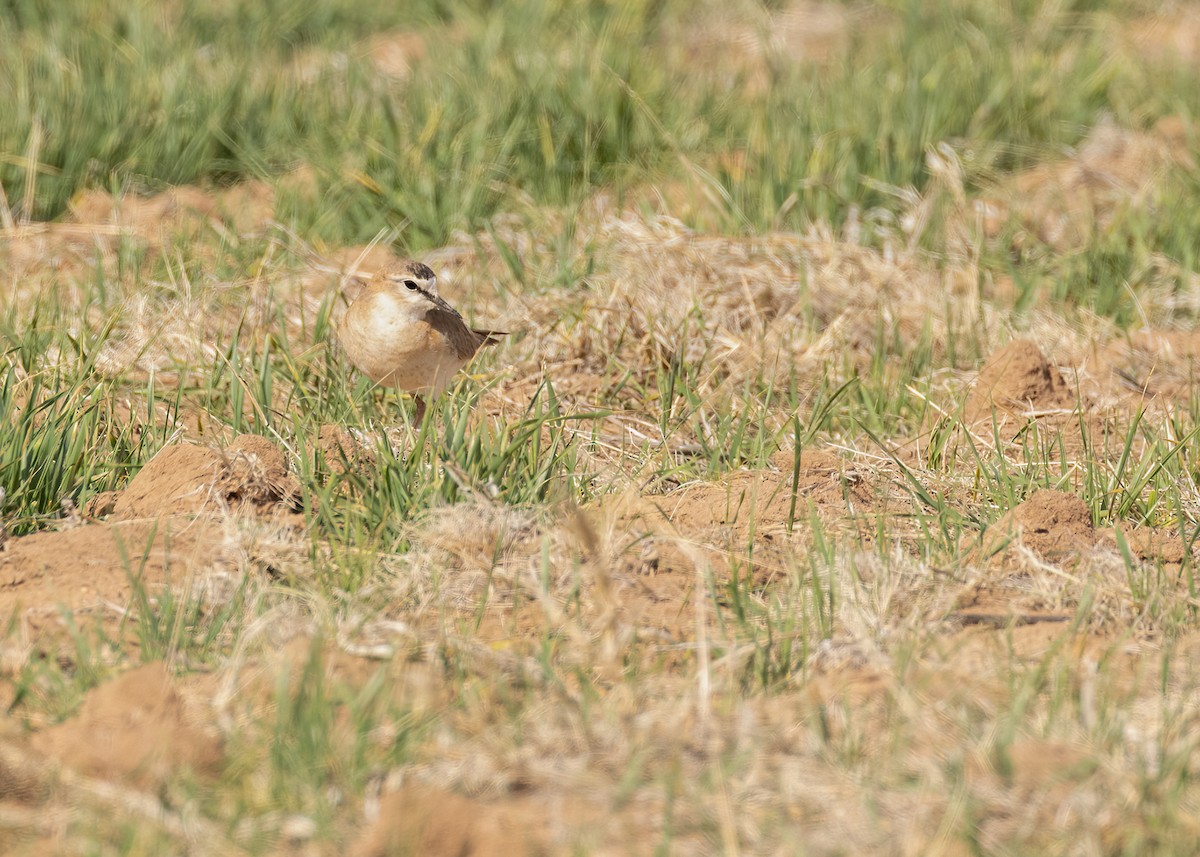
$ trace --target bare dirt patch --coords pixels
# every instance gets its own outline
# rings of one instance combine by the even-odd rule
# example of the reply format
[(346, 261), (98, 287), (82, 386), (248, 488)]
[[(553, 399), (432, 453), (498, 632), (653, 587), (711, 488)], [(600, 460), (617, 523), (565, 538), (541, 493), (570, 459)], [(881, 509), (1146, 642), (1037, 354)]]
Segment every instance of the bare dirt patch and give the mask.
[(158, 524), (142, 521), (87, 524), (58, 532), (45, 532), (10, 540), (0, 555), (0, 616), (22, 607), (31, 632), (57, 619), (55, 604), (73, 610), (107, 610), (109, 605), (128, 604), (135, 581), (151, 589), (185, 576), (185, 569), (212, 555), (224, 537), (218, 529), (204, 522), (176, 520)]
[(387, 78), (402, 81), (407, 79), (412, 73), (414, 66), (426, 60), (429, 53), (425, 38), (419, 33), (412, 31), (394, 31), (371, 36), (360, 48), (377, 72)]
[(431, 857), (504, 857), (508, 855), (545, 853), (544, 812), (533, 800), (511, 797), (501, 802), (472, 799), (432, 787), (407, 786), (384, 797), (379, 806), (378, 819), (364, 833), (349, 852), (353, 857), (384, 857), (403, 852), (417, 853)]
[(786, 450), (772, 458), (778, 470), (732, 472), (719, 482), (690, 483), (662, 495), (631, 494), (606, 499), (599, 504), (602, 514), (613, 516), (613, 527), (628, 538), (628, 567), (650, 577), (642, 582), (651, 589), (670, 584), (667, 578), (680, 576), (690, 586), (697, 569), (709, 568), (724, 577), (734, 565), (747, 567), (755, 580), (761, 584), (790, 570), (788, 558), (807, 533), (809, 518), (813, 513), (828, 525), (860, 533), (869, 543), (873, 529), (873, 517), (889, 507), (893, 512), (908, 508), (907, 500), (879, 470), (821, 450), (806, 450), (801, 454), (799, 476), (793, 492), (793, 454)]
[[(743, 542), (754, 532), (771, 534), (787, 527), (790, 514), (795, 519), (806, 516), (810, 506), (831, 516), (851, 517), (876, 511), (886, 496), (879, 493), (879, 473), (871, 468), (823, 450), (804, 450), (800, 455), (799, 476), (793, 493), (792, 472), (795, 464), (792, 451), (782, 451), (771, 459), (776, 469), (764, 471), (735, 471), (717, 482), (690, 483), (663, 495), (646, 495), (634, 518), (656, 518), (671, 525), (677, 533), (698, 535), (722, 528), (732, 528), (731, 535)], [(792, 498), (794, 493), (796, 499), (794, 516)]]
[[(993, 194), (979, 202), (987, 235), (997, 237), (1013, 216), (1025, 231), (1059, 252), (1083, 245), (1093, 233), (1104, 228), (1121, 208), (1132, 200), (1152, 198), (1159, 177), (1170, 167), (1195, 165), (1188, 144), (1187, 122), (1177, 118), (1167, 118), (1148, 131), (1125, 130), (1107, 121), (1096, 126), (1073, 156), (1035, 166), (1002, 182)], [(1013, 239), (1019, 246), (1025, 239), (1020, 232)]]
[(868, 27), (881, 27), (882, 15), (862, 4), (845, 4), (807, 0), (793, 0), (773, 8), (736, 4), (713, 6), (706, 13), (692, 17), (689, 26), (665, 47), (682, 53), (681, 60), (697, 73), (724, 83), (744, 95), (760, 96), (766, 93), (782, 68), (798, 65), (827, 65), (844, 57), (851, 47), (853, 38)]
[(1200, 63), (1200, 4), (1185, 2), (1164, 4), (1162, 9), (1154, 14), (1133, 21), (1123, 31), (1141, 60), (1156, 63), (1171, 59), (1195, 65)]
[(105, 779), (118, 779), (143, 788), (154, 788), (182, 770), (209, 776), (216, 775), (222, 760), (221, 741), (198, 722), (198, 712), (189, 711), (163, 664), (153, 663), (129, 671), (90, 692), (77, 716), (34, 735), (33, 746), (48, 756), (84, 774)]
[(1033, 339), (1017, 338), (989, 355), (971, 386), (962, 409), (962, 423), (951, 420), (957, 430), (939, 455), (947, 460), (957, 454), (962, 465), (997, 453), (1016, 463), (1032, 449), (1045, 458), (1045, 466), (1067, 479), (1081, 460), (1098, 453), (1106, 457), (1118, 455), (1129, 431), (1133, 430), (1140, 409), (1151, 404), (1147, 389), (1132, 387), (1108, 361), (1117, 348), (1114, 344), (1098, 356), (1073, 347), (1056, 350), (1052, 361)]
[(358, 466), (372, 464), (375, 459), (374, 449), (363, 440), (357, 437), (350, 430), (338, 425), (328, 424), (322, 426), (319, 431), (316, 446), (323, 458), (325, 464), (331, 473), (341, 473), (356, 470)]
[(1104, 380), (1112, 387), (1128, 389), (1130, 395), (1149, 400), (1156, 397), (1172, 400), (1186, 400), (1194, 393), (1200, 372), (1200, 333), (1188, 330), (1148, 328), (1131, 332), (1127, 337), (1109, 342), (1097, 353), (1097, 372), (1109, 375)]
[(1094, 546), (1096, 542), (1091, 513), (1083, 501), (1074, 495), (1065, 492), (1042, 489), (1032, 493), (1029, 498), (1005, 514), (984, 532), (982, 541), (978, 547), (978, 558), (999, 565), (1020, 563), (1017, 548), (1022, 547), (1032, 550), (1041, 558), (1050, 562), (1061, 563), (1069, 557), (1078, 558), (1082, 552)]
[(148, 518), (234, 509), (262, 513), (295, 511), (300, 488), (296, 478), (290, 473), (285, 456), (268, 440), (260, 436), (242, 435), (224, 450), (183, 443), (166, 447), (146, 463), (116, 500), (114, 512), (117, 519)]
[(1180, 581), (1179, 571), (1189, 549), (1178, 534), (1141, 527), (1123, 529), (1119, 536), (1115, 528), (1094, 528), (1091, 511), (1077, 495), (1040, 488), (977, 536), (963, 537), (963, 562), (981, 569), (975, 580), (962, 591), (955, 617), (969, 623), (1005, 625), (1011, 622), (1069, 622), (1086, 590), (1092, 590), (1100, 605), (1094, 622), (1102, 625), (1120, 617), (1127, 620), (1137, 612), (1120, 543), (1124, 541), (1132, 561), (1164, 567), (1169, 577)]
[(251, 181), (211, 190), (190, 186), (180, 186), (146, 197), (127, 195), (118, 197), (101, 190), (85, 191), (74, 198), (70, 203), (71, 221), (83, 225), (115, 227), (156, 243), (172, 233), (184, 233), (213, 225), (232, 229), (237, 235), (264, 229), (274, 217), (275, 194), (271, 185), (260, 181)]
[(111, 511), (110, 519), (76, 523), (56, 532), (44, 532), (9, 540), (0, 554), (0, 617), (21, 610), (22, 629), (28, 639), (36, 639), (44, 629), (59, 626), (58, 607), (116, 618), (130, 602), (136, 585), (152, 596), (161, 586), (186, 584), (195, 573), (245, 563), (258, 535), (242, 532), (236, 524), (237, 516), (261, 517), (265, 525), (288, 533), (304, 524), (296, 511), (299, 486), (280, 450), (262, 436), (242, 435), (224, 450), (183, 443), (166, 447), (140, 470), (124, 491), (99, 497), (92, 511), (98, 516)]
[(965, 405), (965, 419), (972, 424), (995, 417), (1000, 425), (1015, 421), (1018, 426), (1023, 425), (1029, 418), (1073, 408), (1075, 403), (1074, 396), (1056, 367), (1050, 363), (1035, 343), (1026, 339), (1017, 339), (992, 354), (980, 371)]

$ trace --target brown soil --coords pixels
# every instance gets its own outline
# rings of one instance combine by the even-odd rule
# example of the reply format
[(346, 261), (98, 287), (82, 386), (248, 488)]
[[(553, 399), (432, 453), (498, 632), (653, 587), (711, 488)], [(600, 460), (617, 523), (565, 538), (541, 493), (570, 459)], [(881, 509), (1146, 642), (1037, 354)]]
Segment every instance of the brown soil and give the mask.
[(1200, 63), (1200, 4), (1193, 2), (1163, 4), (1163, 10), (1135, 21), (1125, 32), (1143, 61), (1159, 63), (1165, 60), (1178, 60), (1192, 64)]
[[(774, 470), (733, 472), (719, 482), (691, 483), (660, 496), (643, 495), (637, 509), (627, 519), (657, 519), (681, 532), (700, 533), (726, 528), (743, 543), (752, 532), (770, 533), (786, 527), (792, 504), (792, 472), (794, 464), (792, 451), (784, 451), (773, 457)], [(873, 511), (879, 502), (873, 483), (875, 474), (834, 454), (818, 450), (802, 451), (796, 492), (796, 518), (805, 517), (809, 508), (853, 515)]]
[(826, 65), (845, 57), (855, 36), (868, 27), (879, 27), (885, 17), (862, 6), (809, 0), (792, 0), (774, 7), (714, 6), (711, 11), (693, 17), (691, 25), (663, 50), (681, 52), (680, 61), (694, 69), (696, 73), (724, 82), (745, 96), (761, 96), (768, 91), (777, 65)]
[(38, 751), (83, 774), (105, 779), (118, 779), (143, 788), (155, 788), (182, 768), (204, 776), (216, 775), (222, 762), (221, 742), (197, 723), (174, 688), (173, 679), (161, 663), (153, 663), (129, 671), (90, 692), (78, 714), (67, 721), (33, 735), (33, 745)]
[(1157, 397), (1185, 400), (1191, 396), (1200, 377), (1200, 333), (1188, 330), (1168, 330), (1149, 328), (1132, 332), (1127, 337), (1110, 342), (1096, 354), (1097, 368), (1111, 389), (1125, 389), (1139, 400)]
[(1021, 226), (1014, 243), (1021, 246), (1027, 232), (1059, 252), (1080, 246), (1093, 232), (1107, 225), (1120, 207), (1130, 199), (1149, 196), (1159, 175), (1169, 166), (1195, 164), (1190, 153), (1186, 120), (1168, 116), (1147, 132), (1124, 129), (1107, 122), (1096, 126), (1073, 157), (1039, 165), (1016, 175), (999, 185), (991, 196), (978, 202), (988, 237), (997, 237), (1013, 217)]
[(298, 481), (289, 471), (286, 459), (277, 447), (261, 436), (241, 435), (224, 451), (186, 443), (166, 447), (145, 464), (115, 502), (115, 516), (119, 519), (146, 518), (234, 509), (275, 514), (282, 509), (295, 510), (300, 490)]
[(378, 820), (362, 835), (349, 852), (354, 857), (394, 857), (401, 854), (418, 854), (430, 857), (507, 857), (511, 855), (535, 855), (549, 853), (543, 844), (544, 812), (531, 800), (511, 797), (500, 803), (471, 799), (436, 788), (409, 786), (385, 796), (380, 804)]
[(964, 541), (972, 559), (1000, 565), (1006, 561), (1013, 562), (1017, 545), (1029, 548), (1049, 562), (1062, 562), (1070, 557), (1076, 557), (1096, 544), (1096, 537), (1089, 509), (1077, 496), (1063, 492), (1039, 489), (985, 530), (981, 539), (966, 537)]
[(965, 418), (969, 424), (992, 420), (994, 415), (999, 424), (1009, 423), (1018, 428), (1029, 418), (1042, 413), (1073, 408), (1075, 403), (1072, 393), (1056, 367), (1049, 362), (1035, 343), (1026, 339), (1017, 339), (993, 353), (979, 373), (965, 407)]
[(269, 224), (274, 215), (275, 195), (271, 186), (263, 182), (253, 181), (211, 191), (192, 186), (180, 186), (149, 197), (126, 196), (116, 197), (104, 191), (94, 190), (82, 192), (70, 202), (71, 219), (78, 224), (116, 226), (147, 238), (156, 239), (164, 233), (195, 230), (209, 224), (227, 225), (239, 234), (261, 230)]
[(25, 619), (35, 631), (46, 622), (56, 622), (56, 604), (72, 609), (106, 610), (108, 605), (125, 605), (130, 601), (132, 575), (151, 590), (170, 581), (180, 582), (189, 567), (212, 556), (223, 537), (218, 528), (207, 522), (176, 520), (157, 524), (141, 521), (84, 524), (74, 528), (10, 539), (0, 557), (0, 616), (7, 617), (16, 609), (29, 609)]
[(344, 473), (348, 468), (352, 470), (361, 465), (368, 465), (374, 461), (374, 449), (366, 443), (356, 438), (349, 430), (337, 425), (328, 424), (321, 427), (316, 445), (323, 457), (326, 467), (333, 473)]
[(224, 451), (182, 442), (165, 448), (141, 469), (124, 491), (102, 495), (85, 510), (92, 518), (111, 513), (109, 520), (80, 523), (60, 530), (9, 539), (0, 555), (0, 618), (21, 610), (22, 626), (31, 639), (60, 623), (56, 607), (96, 612), (114, 619), (130, 602), (135, 581), (152, 596), (163, 584), (182, 585), (195, 570), (210, 570), (230, 553), (244, 553), (244, 546), (232, 544), (223, 520), (228, 515), (255, 515), (286, 529), (303, 526), (302, 516), (296, 514), (299, 486), (280, 450), (261, 436), (242, 435)]
[[(306, 165), (278, 177), (273, 184), (255, 180), (222, 187), (178, 186), (150, 196), (131, 194), (116, 196), (99, 189), (82, 191), (70, 201), (68, 215), (60, 222), (20, 224), (0, 237), (0, 266), (16, 277), (52, 271), (61, 275), (82, 276), (101, 261), (115, 273), (117, 251), (122, 240), (130, 240), (154, 248), (180, 236), (194, 237), (206, 230), (239, 235), (258, 234), (269, 228), (274, 221), (278, 191), (303, 199), (315, 197), (319, 190), (315, 172)], [(67, 295), (66, 285), (51, 281), (61, 298)]]
[[(1080, 595), (1086, 581), (1077, 574), (1125, 574), (1115, 529), (1093, 527), (1091, 512), (1080, 498), (1065, 492), (1039, 489), (988, 527), (981, 535), (962, 538), (963, 564), (984, 567), (976, 579), (961, 591), (956, 617), (969, 623), (1004, 624), (1014, 618), (1021, 622), (1067, 621), (1073, 617), (1072, 609), (1059, 606), (1071, 603)], [(1187, 548), (1179, 534), (1135, 527), (1121, 534), (1132, 557), (1140, 561), (1161, 564), (1168, 574), (1177, 573), (1184, 560)]]
[(377, 34), (369, 38), (361, 48), (379, 75), (397, 80), (405, 80), (411, 75), (413, 66), (424, 61), (429, 53), (425, 39), (420, 33), (409, 31), (398, 31)]
[[(833, 530), (847, 529), (869, 543), (874, 536), (874, 518), (886, 510), (894, 512), (910, 508), (907, 498), (874, 468), (860, 465), (823, 450), (803, 450), (793, 507), (792, 474), (794, 463), (791, 451), (782, 451), (771, 459), (777, 470), (735, 472), (718, 482), (691, 483), (659, 496), (638, 494), (607, 498), (600, 504), (601, 514), (612, 520), (611, 527), (626, 539), (624, 551), (628, 570), (645, 576), (641, 583), (653, 601), (677, 602), (681, 587), (690, 592), (697, 572), (709, 569), (724, 577), (735, 567), (746, 568), (759, 586), (790, 570), (790, 557), (812, 514)], [(790, 516), (796, 535), (788, 533)]]

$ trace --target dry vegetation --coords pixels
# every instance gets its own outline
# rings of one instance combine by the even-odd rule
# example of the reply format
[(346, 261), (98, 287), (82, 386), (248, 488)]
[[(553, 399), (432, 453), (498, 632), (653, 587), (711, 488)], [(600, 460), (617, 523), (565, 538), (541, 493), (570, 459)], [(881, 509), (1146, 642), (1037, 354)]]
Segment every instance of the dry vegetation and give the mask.
[[(462, 190), (444, 158), (465, 142), (427, 117), (401, 189), (346, 136), (299, 167), (248, 147), (200, 165), (187, 183), (115, 160), (103, 181), (66, 188), (73, 160), (42, 154), (72, 145), (31, 131), (4, 157), (0, 275), (6, 289), (0, 466), (5, 533), (0, 562), (0, 852), (18, 854), (510, 855), (515, 854), (1192, 854), (1200, 803), (1196, 541), (1200, 528), (1198, 195), (1196, 6), (1179, 3), (1154, 18), (1133, 7), (1031, 4), (961, 3), (946, 12), (959, 28), (925, 36), (916, 4), (709, 4), (653, 17), (637, 3), (588, 8), (618, 42), (632, 32), (694, 78), (717, 134), (722, 92), (745, 95), (747, 132), (704, 151), (685, 108), (642, 101), (672, 91), (617, 51), (588, 72), (633, 96), (629, 137), (599, 142), (569, 182), (570, 139), (523, 105), (545, 184), (533, 186), (515, 141), (506, 192), (482, 201)], [(410, 430), (404, 401), (372, 389), (344, 366), (332, 331), (365, 272), (408, 250), (436, 269), (443, 294), (477, 322), (513, 332)], [(358, 84), (419, 113), (424, 86), (455, 103), (430, 67), (444, 53), (475, 57), (535, 20), (561, 37), (558, 4), (517, 4), (520, 14), (462, 8), (414, 21), (360, 20), (353, 4), (330, 4), (328, 42), (297, 25), (288, 48), (245, 80), (341, 96)], [(922, 141), (890, 125), (894, 150), (876, 160), (833, 139), (867, 133), (859, 112), (806, 148), (809, 177), (786, 174), (792, 138), (862, 98), (846, 56), (919, 63), (923, 41), (991, 39), (1016, 97), (1039, 80), (1056, 85), (1028, 103), (1029, 125), (1003, 125), (1008, 102), (978, 104), (958, 131)], [(765, 121), (798, 80), (813, 85), (813, 112), (791, 129)], [(444, 173), (448, 209), (421, 209), (422, 156)], [(568, 38), (537, 60), (579, 85)], [(1072, 102), (1061, 92), (1101, 75), (1110, 88)], [(919, 97), (927, 117), (951, 113), (936, 86)], [(48, 23), (1, 17), (30, 44)], [(1038, 45), (1029, 51), (994, 40), (1016, 26)], [(235, 156), (278, 169), (222, 173)]]

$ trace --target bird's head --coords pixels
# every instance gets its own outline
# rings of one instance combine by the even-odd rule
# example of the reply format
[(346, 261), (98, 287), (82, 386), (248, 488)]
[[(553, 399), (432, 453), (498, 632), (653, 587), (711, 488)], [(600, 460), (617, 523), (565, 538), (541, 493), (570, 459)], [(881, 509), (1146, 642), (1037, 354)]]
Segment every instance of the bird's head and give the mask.
[(406, 261), (387, 266), (376, 274), (376, 280), (383, 283), (394, 298), (402, 304), (417, 307), (436, 307), (458, 315), (458, 313), (439, 296), (437, 290), (436, 276), (431, 268), (423, 263), (412, 261)]
[(376, 278), (388, 286), (390, 291), (411, 300), (427, 299), (427, 295), (437, 296), (436, 276), (431, 268), (423, 263), (412, 261), (405, 261), (387, 266), (376, 274)]

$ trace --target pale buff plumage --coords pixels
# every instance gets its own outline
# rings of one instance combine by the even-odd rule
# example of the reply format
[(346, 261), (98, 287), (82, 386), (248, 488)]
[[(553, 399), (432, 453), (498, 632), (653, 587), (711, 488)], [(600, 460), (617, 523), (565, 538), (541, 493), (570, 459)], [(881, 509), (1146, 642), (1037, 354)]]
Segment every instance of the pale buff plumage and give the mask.
[(415, 394), (417, 409), (414, 420), (420, 422), (425, 408), (424, 395), (435, 395), (447, 386), (455, 375), (482, 346), (495, 344), (503, 332), (471, 329), (457, 311), (438, 296), (434, 272), (422, 263), (407, 261), (386, 267), (374, 275), (365, 289), (349, 307), (339, 326), (339, 340), (343, 351), (354, 366), (378, 385), (406, 390)]

